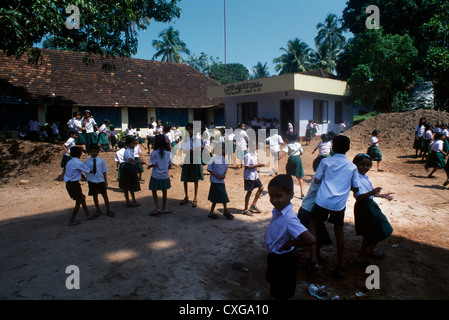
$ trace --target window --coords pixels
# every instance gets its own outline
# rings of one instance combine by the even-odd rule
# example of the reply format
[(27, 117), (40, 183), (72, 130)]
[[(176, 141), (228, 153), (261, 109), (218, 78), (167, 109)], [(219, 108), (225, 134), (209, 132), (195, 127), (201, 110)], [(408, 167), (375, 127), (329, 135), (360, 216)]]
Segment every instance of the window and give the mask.
[(340, 101), (335, 101), (335, 116), (334, 123), (336, 124), (340, 124), (343, 120), (343, 113), (342, 102)]
[(135, 128), (147, 128), (148, 124), (148, 113), (147, 108), (131, 107), (129, 109), (128, 107), (128, 112), (129, 124), (133, 126)]
[(245, 103), (239, 104), (237, 105), (238, 111), (238, 123), (248, 123), (256, 117), (258, 117), (258, 106), (257, 102), (252, 102), (254, 103)]
[(313, 121), (319, 124), (327, 123), (328, 121), (328, 101), (318, 100), (314, 100), (313, 105)]

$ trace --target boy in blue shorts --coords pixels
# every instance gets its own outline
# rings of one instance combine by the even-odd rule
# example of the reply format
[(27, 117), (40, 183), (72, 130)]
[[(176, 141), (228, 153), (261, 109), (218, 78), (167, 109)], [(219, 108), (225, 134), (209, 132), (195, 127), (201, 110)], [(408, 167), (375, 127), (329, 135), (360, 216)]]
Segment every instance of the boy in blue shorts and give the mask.
[[(322, 159), (314, 175), (314, 182), (320, 185), (316, 197), (315, 203), (310, 216), (309, 229), (315, 238), (317, 234), (317, 227), (321, 222), (326, 221), (334, 225), (334, 230), (337, 246), (337, 265), (334, 271), (334, 275), (341, 279), (344, 273), (343, 267), (344, 239), (343, 228), (346, 203), (351, 190), (357, 192), (359, 187), (357, 167), (352, 162), (347, 159), (345, 155), (350, 148), (350, 139), (342, 135), (336, 135), (333, 140), (333, 146), (334, 156)], [(311, 266), (311, 271), (318, 271), (321, 267), (317, 260), (316, 245), (311, 245), (311, 252), (312, 261)]]
[[(241, 214), (252, 215), (252, 213), (261, 213), (261, 210), (257, 208), (257, 202), (260, 197), (263, 190), (263, 186), (260, 179), (256, 168), (266, 166), (258, 162), (258, 156), (256, 150), (256, 141), (248, 141), (249, 148), (248, 152), (244, 157), (244, 190), (246, 191), (245, 202), (245, 207)], [(251, 206), (248, 211), (249, 202), (252, 192), (255, 188), (259, 188), (258, 189), (255, 196)]]

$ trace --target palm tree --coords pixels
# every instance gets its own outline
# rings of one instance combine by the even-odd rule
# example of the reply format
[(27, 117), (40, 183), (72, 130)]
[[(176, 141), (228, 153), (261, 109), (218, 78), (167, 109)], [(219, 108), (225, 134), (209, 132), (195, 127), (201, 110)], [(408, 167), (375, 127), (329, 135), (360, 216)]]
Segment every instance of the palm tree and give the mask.
[(185, 43), (179, 39), (179, 32), (173, 29), (175, 28), (170, 27), (164, 30), (159, 34), (160, 40), (153, 40), (152, 45), (158, 51), (154, 54), (153, 59), (157, 58), (162, 55), (161, 61), (163, 61), (179, 63), (184, 61), (179, 52), (190, 54), (190, 50), (188, 50)]
[(286, 52), (281, 56), (272, 61), (277, 64), (275, 68), (276, 72), (280, 70), (280, 74), (293, 73), (306, 71), (311, 69), (310, 56), (311, 50), (308, 44), (297, 38), (293, 40), (289, 40), (287, 44), (287, 48), (280, 48), (281, 51)]
[(256, 66), (253, 67), (253, 74), (252, 78), (255, 79), (269, 77), (269, 73), (267, 63), (263, 64), (260, 62), (258, 62)]
[(330, 44), (323, 42), (325, 43), (316, 43), (316, 49), (311, 54), (311, 60), (315, 68), (322, 69), (330, 73), (334, 73), (337, 63), (337, 59), (340, 49), (334, 49), (332, 50)]
[(329, 46), (329, 50), (332, 51), (336, 49), (341, 49), (345, 46), (346, 39), (343, 34), (347, 30), (342, 25), (341, 20), (336, 15), (331, 13), (326, 18), (324, 23), (318, 23), (316, 27), (319, 32), (315, 38), (315, 42), (321, 45), (325, 43)]

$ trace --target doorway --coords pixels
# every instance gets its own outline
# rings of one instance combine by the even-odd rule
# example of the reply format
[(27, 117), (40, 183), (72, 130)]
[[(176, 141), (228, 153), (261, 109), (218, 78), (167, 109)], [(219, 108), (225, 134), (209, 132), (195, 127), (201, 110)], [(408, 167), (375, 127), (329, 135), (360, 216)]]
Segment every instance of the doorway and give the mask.
[(294, 99), (290, 99), (288, 100), (281, 100), (280, 103), (280, 128), (282, 135), (286, 135), (285, 134), (288, 130), (288, 123), (291, 122), (296, 130), (295, 125), (294, 119), (295, 121), (294, 106)]

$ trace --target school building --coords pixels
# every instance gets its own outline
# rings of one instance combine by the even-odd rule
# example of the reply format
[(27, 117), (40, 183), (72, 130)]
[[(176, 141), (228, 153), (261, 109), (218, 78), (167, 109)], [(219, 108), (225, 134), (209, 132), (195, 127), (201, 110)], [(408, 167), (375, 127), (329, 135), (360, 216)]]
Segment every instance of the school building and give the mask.
[[(169, 123), (184, 127), (186, 123), (194, 121), (213, 122), (217, 125), (225, 125), (223, 98), (207, 98), (207, 88), (220, 84), (191, 67), (184, 64), (129, 58), (108, 59), (97, 56), (92, 56), (93, 61), (89, 64), (83, 62), (84, 53), (45, 49), (41, 49), (43, 53), (42, 59), (36, 64), (29, 64), (27, 54), (18, 59), (0, 53), (0, 131), (15, 131), (21, 121), (29, 122), (36, 115), (41, 125), (52, 121), (59, 122), (64, 126), (72, 116), (73, 111), (83, 111), (87, 109), (91, 111), (97, 123), (101, 123), (107, 118), (116, 129), (126, 129), (130, 123), (136, 128), (147, 128), (151, 117), (162, 120), (163, 125)], [(103, 68), (109, 63), (110, 69)]]
[(239, 82), (223, 85), (212, 86), (208, 88), (207, 95), (210, 99), (222, 98), (225, 102), (225, 120), (227, 126), (236, 127), (238, 123), (249, 123), (254, 118), (278, 119), (281, 127), (280, 131), (285, 133), (288, 129), (288, 122), (292, 123), (296, 132), (301, 136), (305, 136), (307, 120), (314, 120), (318, 125), (317, 135), (331, 131), (339, 133), (338, 126), (343, 120), (349, 128), (353, 123), (353, 107), (346, 103), (348, 92), (347, 82), (339, 80), (336, 76), (322, 70), (314, 70), (300, 73), (288, 74)]

